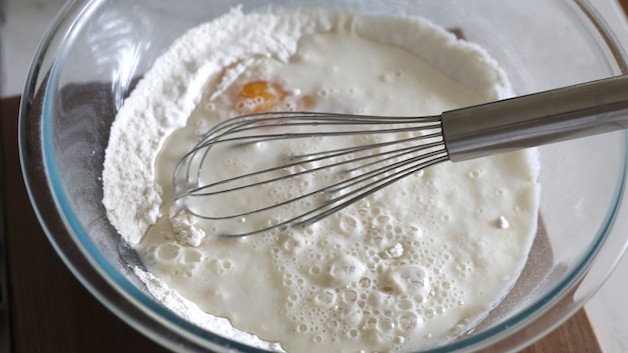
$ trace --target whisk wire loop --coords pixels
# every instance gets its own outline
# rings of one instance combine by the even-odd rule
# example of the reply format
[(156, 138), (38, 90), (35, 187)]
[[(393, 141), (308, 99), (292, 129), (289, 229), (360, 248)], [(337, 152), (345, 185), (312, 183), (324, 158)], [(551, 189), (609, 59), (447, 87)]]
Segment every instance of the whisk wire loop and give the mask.
[[(442, 139), (441, 124), (439, 116), (421, 117), (390, 117), (298, 112), (275, 112), (254, 114), (227, 120), (215, 126), (201, 137), (200, 141), (181, 160), (176, 167), (173, 182), (177, 200), (181, 200), (191, 214), (200, 218), (213, 221), (231, 221), (255, 216), (282, 217), (269, 226), (229, 235), (240, 236), (253, 234), (288, 225), (305, 225), (313, 223), (428, 165), (447, 160), (447, 152)], [(212, 181), (204, 176), (207, 170), (218, 168), (216, 162), (217, 157), (261, 143), (292, 143), (301, 139), (313, 140), (330, 141), (334, 139), (339, 143), (328, 143), (333, 148), (318, 148), (326, 146), (324, 142), (312, 150), (295, 153), (268, 167), (245, 171), (235, 175), (221, 176)], [(245, 197), (242, 191), (249, 190), (249, 195), (259, 195), (259, 191), (272, 192), (274, 186), (291, 179), (296, 179), (324, 174), (329, 181), (310, 188), (296, 196), (289, 196), (231, 212), (205, 212), (202, 203), (220, 202), (218, 197)], [(297, 204), (302, 205), (299, 212), (288, 212)], [(254, 160), (267, 157), (263, 155), (256, 155)]]

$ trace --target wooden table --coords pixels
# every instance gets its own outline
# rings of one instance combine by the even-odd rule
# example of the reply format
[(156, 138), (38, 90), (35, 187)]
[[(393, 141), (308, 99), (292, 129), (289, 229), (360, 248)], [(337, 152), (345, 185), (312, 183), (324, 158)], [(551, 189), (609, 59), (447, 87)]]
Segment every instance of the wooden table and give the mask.
[(625, 13), (628, 8), (628, 0), (619, 0), (619, 2)]
[[(0, 251), (5, 248), (8, 259), (8, 281), (0, 279), (1, 288), (7, 289), (9, 298), (0, 296), (0, 304), (8, 304), (10, 311), (11, 353), (56, 352), (70, 353), (99, 352), (115, 353), (138, 352), (158, 353), (167, 351), (143, 336), (127, 325), (103, 306), (75, 279), (56, 254), (39, 225), (27, 197), (20, 171), (17, 148), (17, 122), (19, 97), (0, 100), (0, 112), (1, 122), (3, 176), (1, 192), (4, 209), (4, 243), (0, 242)], [(523, 352), (530, 353), (547, 353), (576, 352), (597, 353), (601, 351), (585, 313), (581, 311), (552, 333)], [(6, 350), (0, 342), (0, 353)]]

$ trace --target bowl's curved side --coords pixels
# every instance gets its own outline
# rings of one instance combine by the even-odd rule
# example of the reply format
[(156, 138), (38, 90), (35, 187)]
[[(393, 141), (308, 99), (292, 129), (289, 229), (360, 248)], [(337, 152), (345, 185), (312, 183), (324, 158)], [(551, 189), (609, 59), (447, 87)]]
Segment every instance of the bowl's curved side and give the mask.
[[(87, 12), (100, 5), (99, 2), (73, 1), (65, 5), (48, 31), (36, 54), (29, 73), (20, 109), (19, 130), (19, 149), (22, 172), (30, 199), (38, 219), (51, 244), (73, 274), (97, 299), (122, 320), (155, 341), (172, 350), (183, 350), (191, 352), (206, 352), (208, 348), (232, 347), (236, 351), (243, 351), (247, 348), (201, 330), (171, 313), (126, 278), (130, 271), (124, 270), (122, 261), (118, 261), (116, 266), (101, 253), (101, 249), (92, 241), (76, 218), (66, 216), (74, 212), (60, 181), (54, 158), (55, 140), (51, 135), (52, 116), (61, 109), (60, 104), (64, 101), (71, 101), (80, 106), (96, 105), (102, 100), (114, 102), (111, 84), (95, 83), (90, 87), (76, 86), (79, 92), (66, 88), (65, 92), (59, 90), (58, 74), (54, 70), (59, 64), (58, 59), (68, 35), (80, 25), (78, 20)], [(193, 332), (197, 330), (202, 339), (192, 339), (187, 335), (177, 335), (181, 328)], [(111, 110), (97, 112), (101, 119), (113, 118), (113, 104)], [(115, 241), (107, 247), (115, 248), (119, 241)], [(155, 320), (155, 316), (162, 316), (166, 319)], [(179, 330), (173, 330), (173, 325), (179, 326)], [(82, 100), (77, 94), (83, 94)]]

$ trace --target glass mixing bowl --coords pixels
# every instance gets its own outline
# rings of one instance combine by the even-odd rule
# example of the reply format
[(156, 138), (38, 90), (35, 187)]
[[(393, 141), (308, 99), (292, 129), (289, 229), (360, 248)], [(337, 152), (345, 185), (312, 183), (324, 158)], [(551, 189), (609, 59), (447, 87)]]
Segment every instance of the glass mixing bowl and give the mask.
[[(262, 351), (204, 330), (178, 317), (155, 300), (133, 274), (130, 265), (138, 264), (138, 259), (132, 248), (123, 242), (108, 221), (102, 203), (101, 172), (110, 126), (115, 114), (134, 85), (173, 41), (191, 27), (219, 16), (238, 4), (225, 1), (190, 0), (183, 2), (151, 0), (68, 1), (45, 37), (33, 62), (21, 109), (20, 140), (21, 161), (30, 196), (43, 228), (60, 256), (91, 293), (124, 321), (163, 345), (177, 351), (256, 352)], [(615, 133), (547, 146), (540, 149), (542, 194), (540, 211), (541, 225), (526, 268), (513, 291), (476, 329), (441, 347), (432, 352), (485, 350), (497, 352), (520, 349), (556, 327), (582, 306), (609, 274), (625, 249), (628, 237), (627, 205), (623, 197), (626, 179), (626, 133)], [(599, 17), (586, 1), (560, 0), (496, 1), (487, 0), (427, 1), (279, 0), (273, 1), (245, 0), (239, 2), (245, 12), (264, 10), (270, 5), (285, 8), (326, 7), (372, 13), (403, 13), (423, 16), (444, 27), (461, 29), (466, 39), (484, 47), (506, 70), (517, 93), (523, 94), (626, 73), (626, 57)]]

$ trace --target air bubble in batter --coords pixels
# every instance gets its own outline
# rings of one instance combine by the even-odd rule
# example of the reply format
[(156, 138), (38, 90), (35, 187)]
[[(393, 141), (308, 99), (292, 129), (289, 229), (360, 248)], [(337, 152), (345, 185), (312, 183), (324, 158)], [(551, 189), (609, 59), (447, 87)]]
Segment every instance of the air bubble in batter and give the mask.
[(407, 332), (411, 332), (416, 329), (422, 324), (422, 320), (414, 313), (404, 313), (399, 316), (397, 320), (398, 327), (403, 331)]
[(181, 252), (182, 248), (177, 244), (169, 243), (170, 244), (159, 245), (155, 252), (157, 260), (167, 261), (171, 261), (176, 260), (179, 256)]
[(336, 302), (336, 293), (330, 290), (325, 290), (317, 295), (314, 300), (317, 305), (324, 307), (332, 307)]

